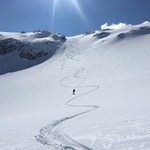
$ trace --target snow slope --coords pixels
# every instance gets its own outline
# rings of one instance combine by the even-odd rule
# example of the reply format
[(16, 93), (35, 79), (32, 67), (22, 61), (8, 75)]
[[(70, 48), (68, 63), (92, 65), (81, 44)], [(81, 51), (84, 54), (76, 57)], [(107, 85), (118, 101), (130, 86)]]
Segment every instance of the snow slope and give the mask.
[[(150, 92), (150, 48), (149, 44), (150, 38), (150, 22), (134, 26), (128, 26), (122, 29), (116, 30), (110, 30), (98, 31), (88, 34), (84, 34), (73, 37), (68, 37), (66, 41), (58, 48), (56, 53), (51, 58), (36, 66), (23, 70), (11, 73), (0, 75), (0, 150), (53, 150), (57, 149), (78, 150), (150, 150), (150, 121), (149, 117), (150, 113)], [(72, 88), (76, 88), (76, 94), (72, 95)]]

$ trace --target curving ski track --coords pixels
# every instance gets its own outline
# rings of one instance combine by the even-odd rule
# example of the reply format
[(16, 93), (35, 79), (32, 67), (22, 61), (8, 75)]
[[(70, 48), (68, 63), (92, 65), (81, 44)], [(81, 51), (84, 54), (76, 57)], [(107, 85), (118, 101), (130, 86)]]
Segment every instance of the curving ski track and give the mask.
[[(71, 69), (75, 70), (75, 73), (69, 75), (62, 79), (59, 84), (60, 84), (60, 86), (71, 88), (89, 88), (89, 90), (79, 95), (75, 96), (71, 99), (69, 99), (66, 103), (67, 106), (74, 107), (79, 107), (88, 108), (87, 110), (76, 114), (69, 117), (61, 118), (63, 119), (53, 121), (53, 123), (48, 125), (40, 130), (40, 131), (39, 135), (36, 136), (36, 140), (41, 143), (48, 146), (50, 148), (61, 150), (92, 150), (92, 149), (76, 141), (67, 135), (62, 131), (59, 129), (59, 125), (64, 122), (68, 120), (72, 119), (76, 117), (90, 112), (95, 110), (99, 108), (99, 106), (95, 105), (81, 105), (71, 104), (71, 102), (78, 98), (87, 94), (93, 92), (99, 88), (99, 86), (97, 85), (95, 85), (81, 86), (86, 79), (87, 78), (80, 77), (79, 74), (85, 70), (85, 68), (67, 67), (67, 60), (70, 59), (75, 61), (76, 62), (80, 60), (73, 58), (76, 56), (81, 54), (74, 51), (73, 50), (78, 48), (77, 46), (78, 44), (76, 40), (72, 40), (74, 41), (69, 41), (69, 48), (67, 48), (68, 52), (63, 60), (63, 62), (61, 66), (61, 69), (65, 70), (67, 69)], [(69, 77), (73, 77), (77, 79), (81, 80), (78, 85), (74, 86), (65, 85), (64, 82), (64, 81), (68, 79)]]

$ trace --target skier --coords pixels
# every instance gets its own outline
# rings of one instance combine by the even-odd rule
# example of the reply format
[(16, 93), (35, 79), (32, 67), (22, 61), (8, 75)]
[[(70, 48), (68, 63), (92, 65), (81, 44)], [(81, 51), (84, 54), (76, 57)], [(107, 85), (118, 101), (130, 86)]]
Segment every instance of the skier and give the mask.
[(73, 95), (75, 95), (75, 89), (73, 89)]

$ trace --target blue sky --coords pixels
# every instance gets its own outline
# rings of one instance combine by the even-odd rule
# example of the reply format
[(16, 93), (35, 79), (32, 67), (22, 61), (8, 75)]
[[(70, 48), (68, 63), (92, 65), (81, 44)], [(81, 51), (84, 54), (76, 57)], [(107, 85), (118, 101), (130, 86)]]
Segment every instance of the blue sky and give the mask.
[(13, 32), (18, 31), (16, 32), (25, 31), (32, 31), (40, 29), (43, 30), (48, 30), (56, 32), (63, 34), (67, 36), (75, 35), (83, 33), (87, 31), (92, 31), (100, 29), (100, 26), (105, 23), (111, 24), (114, 23), (116, 24), (121, 22), (128, 24), (137, 24), (141, 23), (145, 21), (150, 21), (150, 0), (0, 0), (0, 31), (9, 31)]

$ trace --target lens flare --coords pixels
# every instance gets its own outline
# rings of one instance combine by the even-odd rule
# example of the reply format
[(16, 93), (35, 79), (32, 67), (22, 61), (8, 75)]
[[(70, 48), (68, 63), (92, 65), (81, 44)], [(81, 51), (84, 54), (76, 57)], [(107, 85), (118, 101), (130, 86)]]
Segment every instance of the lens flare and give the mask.
[[(55, 21), (57, 17), (56, 18), (56, 13), (59, 14), (59, 10), (60, 9), (67, 9), (67, 7), (65, 8), (66, 5), (62, 5), (63, 3), (69, 5), (70, 7), (74, 7), (76, 11), (75, 14), (76, 12), (81, 19), (85, 25), (86, 27), (90, 29), (90, 25), (86, 17), (80, 4), (78, 0), (53, 0), (52, 6), (53, 4), (52, 14), (51, 29), (53, 30), (55, 23)], [(59, 8), (58, 10), (57, 8), (58, 8)], [(63, 15), (62, 13), (61, 15)]]
[(53, 30), (55, 18), (55, 14), (58, 1), (59, 0), (53, 0), (53, 4), (52, 15), (51, 28)]
[(87, 26), (88, 24), (88, 22), (79, 4), (77, 0), (72, 0), (72, 2), (77, 11), (81, 18), (84, 22)]

